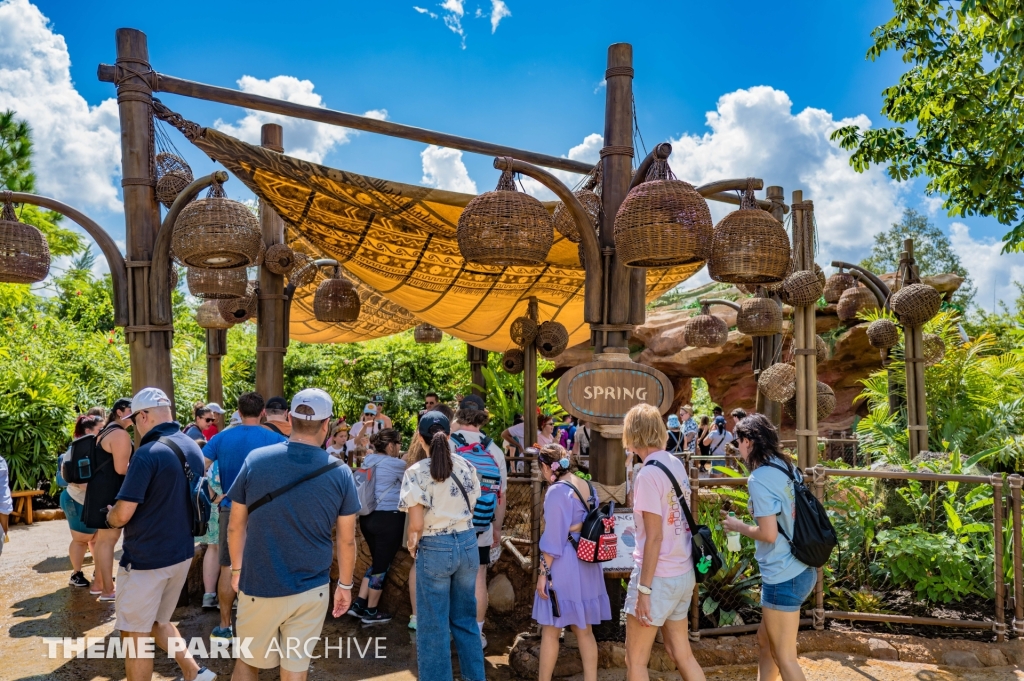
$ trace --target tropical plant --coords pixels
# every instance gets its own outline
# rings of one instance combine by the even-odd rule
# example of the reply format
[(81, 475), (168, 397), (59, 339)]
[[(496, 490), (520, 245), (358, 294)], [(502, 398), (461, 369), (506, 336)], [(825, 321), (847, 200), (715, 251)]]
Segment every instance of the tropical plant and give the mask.
[[(499, 442), (502, 431), (514, 424), (516, 417), (523, 416), (523, 374), (509, 374), (501, 368), (501, 356), (493, 352), (489, 358), (488, 366), (483, 368), (486, 386), (475, 386), (485, 390), (486, 400), (491, 419), (484, 429), (488, 436)], [(540, 412), (559, 419), (565, 412), (557, 398), (557, 380), (541, 379), (537, 383), (537, 406)], [(538, 375), (555, 367), (554, 363), (548, 360), (538, 359)]]
[(12, 490), (36, 489), (40, 481), (52, 481), (55, 475), (57, 458), (69, 439), (66, 434), (67, 425), (74, 415), (71, 395), (66, 388), (61, 386), (58, 377), (40, 368), (23, 365), (9, 367), (0, 373), (0, 453), (8, 464)]

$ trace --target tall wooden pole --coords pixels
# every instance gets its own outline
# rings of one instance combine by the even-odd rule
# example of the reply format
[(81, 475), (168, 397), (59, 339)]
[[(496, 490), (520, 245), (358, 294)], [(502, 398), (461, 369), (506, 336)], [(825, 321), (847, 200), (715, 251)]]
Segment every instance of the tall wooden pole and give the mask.
[(473, 385), (472, 393), (482, 398), (486, 397), (486, 385), (483, 369), (487, 366), (489, 354), (487, 350), (471, 345), (467, 343), (467, 359), (470, 365)]
[[(770, 212), (781, 224), (785, 219), (784, 189), (780, 186), (767, 186), (766, 191), (766, 198), (771, 202), (772, 208)], [(781, 423), (782, 411), (780, 403), (770, 400), (759, 391), (757, 395), (758, 406), (757, 411), (764, 414), (768, 418), (778, 427)], [(774, 358), (778, 357), (783, 340), (781, 333), (765, 339), (768, 343), (769, 365)]]
[[(524, 348), (524, 367), (523, 378), (524, 382), (523, 397), (524, 447), (531, 447), (537, 440), (538, 421), (537, 414), (537, 356), (536, 343), (532, 342)], [(529, 302), (527, 315), (536, 322), (539, 314), (537, 299), (531, 297)]]
[[(260, 293), (258, 302), (257, 333), (256, 391), (266, 399), (276, 396), (283, 396), (283, 366), (286, 349), (286, 323), (284, 285), (284, 276), (271, 272), (265, 265), (260, 267), (259, 276)], [(260, 222), (263, 239), (267, 248), (284, 242), (284, 222), (270, 205), (260, 199)], [(283, 152), (283, 130), (279, 124), (263, 124), (261, 131), (261, 146), (276, 152)]]
[(223, 383), (221, 365), (222, 358), (227, 352), (227, 329), (206, 329), (207, 360), (207, 403), (213, 402), (224, 407)]
[(133, 393), (145, 387), (161, 387), (173, 401), (173, 381), (171, 363), (172, 326), (154, 326), (149, 324), (149, 274), (154, 242), (160, 226), (159, 206), (155, 197), (155, 158), (152, 113), (152, 90), (146, 74), (151, 72), (146, 35), (134, 29), (118, 29), (115, 33), (117, 61), (117, 91), (121, 136), (122, 180), (126, 233), (126, 245), (129, 280), (129, 319), (125, 330), (129, 349)]
[[(798, 467), (803, 468), (808, 467), (809, 451), (807, 435), (809, 431), (808, 408), (811, 403), (810, 392), (808, 382), (807, 364), (810, 356), (799, 351), (805, 347), (806, 331), (805, 333), (806, 318), (798, 307), (793, 318), (794, 327), (793, 336), (794, 340), (796, 377), (796, 434)], [(802, 190), (794, 190), (792, 196), (794, 234), (798, 233), (796, 225), (802, 224), (804, 210), (798, 207), (803, 201)], [(794, 258), (798, 258), (799, 249), (794, 241)], [(801, 262), (796, 262), (793, 269), (801, 269)]]
[[(909, 452), (912, 459), (929, 448), (925, 382), (925, 370), (922, 327), (918, 326), (904, 326), (906, 373), (907, 408), (907, 418), (909, 434)], [(912, 239), (906, 239), (901, 257), (900, 273), (903, 278), (902, 284), (918, 283), (919, 279), (914, 256)]]

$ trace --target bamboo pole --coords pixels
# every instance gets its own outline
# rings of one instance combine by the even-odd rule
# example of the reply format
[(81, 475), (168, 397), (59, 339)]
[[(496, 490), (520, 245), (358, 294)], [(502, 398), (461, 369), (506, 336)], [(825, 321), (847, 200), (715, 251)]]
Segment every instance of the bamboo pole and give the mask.
[[(807, 469), (809, 460), (809, 453), (806, 434), (809, 427), (807, 416), (809, 400), (809, 387), (807, 383), (807, 373), (806, 366), (809, 356), (798, 351), (805, 346), (805, 334), (806, 316), (798, 309), (794, 314), (793, 342), (795, 351), (796, 387), (796, 420), (797, 464), (800, 469)], [(794, 236), (797, 232), (796, 225), (802, 224), (804, 209), (794, 207), (803, 203), (802, 190), (793, 190), (792, 195)], [(799, 257), (800, 250), (794, 241), (794, 257)], [(795, 265), (795, 269), (801, 269), (799, 260)]]
[(207, 403), (213, 402), (223, 406), (224, 402), (223, 395), (222, 364), (222, 357), (227, 353), (227, 329), (206, 329), (207, 366)]
[(1005, 610), (1004, 604), (1005, 596), (1003, 564), (1003, 523), (1005, 499), (1003, 479), (1002, 474), (993, 474), (990, 479), (993, 491), (994, 569), (995, 609), (995, 628), (997, 642), (1002, 642), (1006, 640)]
[[(689, 636), (690, 642), (699, 642), (701, 635), (699, 621), (700, 611), (699, 584), (695, 584), (691, 602)], [(698, 470), (696, 466), (690, 465), (689, 470), (691, 493), (690, 498), (691, 514), (696, 519), (698, 509), (700, 480)]]
[[(535, 342), (531, 342), (524, 349), (523, 394), (524, 448), (533, 446), (537, 438), (538, 423), (537, 412), (537, 352)], [(538, 304), (536, 298), (531, 297), (528, 304), (527, 316), (538, 322)]]
[[(256, 392), (268, 399), (275, 396), (283, 396), (283, 366), (286, 349), (284, 277), (273, 272), (264, 264), (259, 270), (259, 293), (257, 323)], [(284, 242), (284, 222), (267, 202), (260, 198), (260, 223), (263, 240), (267, 248)], [(276, 152), (283, 152), (283, 128), (277, 124), (263, 124), (261, 131), (261, 146)]]
[(1008, 477), (1011, 496), (1012, 529), (1013, 543), (1012, 549), (1014, 582), (1014, 617), (1012, 623), (1012, 631), (1014, 636), (1019, 638), (1024, 635), (1024, 549), (1021, 544), (1024, 539), (1024, 528), (1022, 528), (1022, 486), (1024, 486), (1024, 478), (1017, 474), (1013, 474)]

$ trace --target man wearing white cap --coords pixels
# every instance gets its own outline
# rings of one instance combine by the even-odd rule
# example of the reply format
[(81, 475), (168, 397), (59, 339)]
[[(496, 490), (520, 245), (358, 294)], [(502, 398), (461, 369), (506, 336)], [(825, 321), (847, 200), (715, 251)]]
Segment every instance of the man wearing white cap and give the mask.
[[(355, 515), (360, 507), (351, 469), (319, 447), (326, 439), (333, 410), (332, 399), (323, 390), (307, 389), (296, 394), (291, 403), (292, 432), (288, 442), (252, 450), (227, 493), (232, 505), (228, 535), (233, 585), (239, 594), (236, 637), (251, 638), (250, 657), (237, 659), (232, 678), (236, 681), (256, 679), (259, 670), (281, 666), (281, 678), (304, 679), (331, 599), (329, 577), (333, 549), (332, 529), (337, 528), (337, 557), (340, 568), (340, 581), (333, 597), (335, 618), (347, 612), (351, 602), (352, 577), (355, 561)], [(255, 521), (252, 535), (247, 532), (250, 513)]]
[[(124, 527), (123, 551), (117, 581), (115, 628), (121, 632), (122, 639), (134, 639), (134, 646), (128, 648), (125, 664), (127, 681), (147, 681), (153, 677), (153, 656), (132, 657), (146, 638), (153, 637), (160, 648), (167, 650), (168, 639), (181, 636), (170, 619), (188, 574), (194, 553), (194, 543), (186, 466), (200, 476), (204, 469), (203, 456), (196, 443), (181, 432), (179, 424), (174, 421), (169, 397), (159, 388), (144, 388), (132, 398), (130, 417), (141, 445), (133, 455), (115, 505), (109, 508), (106, 521), (109, 529)], [(187, 651), (173, 653), (186, 681), (212, 681), (217, 675), (195, 662)], [(175, 445), (184, 460), (169, 444)]]

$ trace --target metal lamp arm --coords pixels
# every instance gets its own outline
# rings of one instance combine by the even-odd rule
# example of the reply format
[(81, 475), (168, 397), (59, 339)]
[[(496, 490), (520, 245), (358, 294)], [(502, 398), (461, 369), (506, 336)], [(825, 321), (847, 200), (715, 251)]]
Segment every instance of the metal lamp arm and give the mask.
[(887, 298), (878, 288), (872, 280), (861, 272), (856, 270), (851, 273), (855, 278), (865, 285), (875, 296), (878, 303), (879, 307), (885, 308), (887, 305)]
[(879, 303), (883, 305), (891, 294), (889, 287), (876, 275), (868, 270), (860, 266), (842, 261), (834, 260), (831, 264), (832, 267), (847, 269), (862, 274), (869, 279), (883, 296)]
[(739, 312), (741, 308), (739, 304), (725, 299), (698, 299), (698, 303), (702, 305), (723, 305), (729, 307), (735, 311)]

